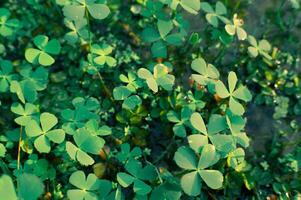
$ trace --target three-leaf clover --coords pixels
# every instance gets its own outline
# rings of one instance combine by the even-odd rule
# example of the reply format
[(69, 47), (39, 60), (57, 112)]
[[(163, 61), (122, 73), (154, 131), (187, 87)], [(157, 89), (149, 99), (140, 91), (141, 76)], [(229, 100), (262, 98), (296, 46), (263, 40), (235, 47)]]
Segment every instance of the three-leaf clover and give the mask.
[(220, 20), (224, 22), (224, 23), (228, 23), (229, 21), (228, 19), (223, 16), (223, 15), (227, 14), (227, 10), (223, 3), (219, 1), (215, 3), (215, 11), (210, 4), (206, 2), (202, 2), (201, 5), (201, 9), (205, 11), (207, 13), (206, 15), (206, 19), (209, 23), (215, 27), (218, 27), (219, 22), (218, 21)]
[(103, 147), (105, 143), (105, 140), (98, 136), (94, 134), (92, 134), (84, 128), (80, 128), (74, 133), (73, 138), (75, 142), (76, 145), (68, 141), (66, 143), (66, 148), (67, 152), (71, 158), (71, 159), (76, 160), (83, 165), (87, 165), (85, 166), (91, 165), (94, 163), (94, 159), (90, 156), (89, 157), (88, 153), (92, 154), (97, 155)]
[(66, 121), (62, 126), (64, 130), (65, 130), (67, 134), (73, 135), (77, 128), (80, 128), (84, 126), (85, 122), (89, 120), (90, 119), (97, 119), (100, 117), (94, 112), (97, 112), (100, 106), (98, 100), (92, 97), (85, 99), (81, 97), (77, 97), (72, 100), (72, 105), (73, 105), (75, 109), (66, 109), (62, 111), (62, 118)]
[(139, 106), (143, 103), (142, 102), (141, 98), (137, 95), (130, 95), (132, 94), (132, 90), (128, 89), (128, 87), (124, 86), (120, 86), (115, 88), (114, 88), (113, 92), (113, 96), (115, 100), (124, 100), (122, 107), (126, 109), (132, 110), (138, 106)]
[(199, 73), (197, 74), (192, 74), (192, 78), (199, 84), (202, 85), (206, 85), (213, 82), (213, 80), (218, 80), (220, 75), (217, 69), (211, 64), (207, 64), (203, 58), (198, 58), (194, 60), (193, 60), (191, 64), (191, 68), (195, 71)]
[(98, 19), (100, 20), (104, 19), (109, 15), (110, 11), (109, 7), (107, 6), (108, 5), (95, 3), (96, 0), (75, 0), (73, 4), (64, 6), (63, 11), (65, 16), (70, 19), (73, 20), (82, 20), (85, 16), (86, 12), (88, 12), (94, 19)]
[(160, 86), (166, 90), (168, 91), (172, 90), (172, 88), (174, 84), (175, 78), (173, 75), (169, 74), (168, 75), (169, 70), (168, 67), (163, 64), (157, 64), (154, 68), (154, 73), (152, 74), (149, 70), (144, 68), (140, 68), (138, 71), (138, 77), (142, 79), (145, 79), (148, 86), (154, 93), (158, 92), (158, 86)]
[(116, 66), (117, 62), (116, 59), (110, 56), (108, 56), (112, 53), (113, 49), (112, 46), (109, 45), (104, 43), (101, 46), (97, 44), (92, 45), (91, 50), (91, 52), (93, 56), (93, 62), (97, 64), (102, 66), (106, 64), (110, 67), (112, 67)]
[(74, 44), (75, 43), (80, 39), (84, 39), (84, 40), (88, 39), (89, 35), (89, 31), (84, 27), (87, 25), (87, 21), (88, 20), (84, 19), (73, 21), (66, 19), (65, 18), (64, 22), (67, 27), (72, 30), (70, 32), (66, 33), (65, 38), (70, 44)]
[(228, 34), (233, 36), (234, 35), (236, 34), (239, 40), (245, 40), (247, 38), (247, 34), (245, 30), (242, 28), (243, 22), (243, 20), (238, 18), (237, 14), (234, 14), (232, 23), (227, 24), (225, 25), (225, 29)]
[(231, 151), (235, 149), (236, 145), (236, 141), (234, 139), (235, 137), (231, 135), (222, 134), (218, 134), (218, 133), (223, 131), (228, 128), (227, 123), (225, 117), (221, 116), (222, 115), (213, 114), (211, 115), (209, 120), (208, 127), (206, 126), (202, 117), (199, 113), (196, 112), (191, 115), (190, 120), (192, 127), (202, 134), (195, 134), (188, 136), (188, 141), (191, 147), (195, 152), (199, 153), (200, 148), (206, 144), (208, 144), (208, 138), (210, 141), (214, 146), (216, 150), (218, 150), (220, 155), (225, 156)]
[(173, 131), (176, 136), (181, 137), (186, 137), (186, 131), (185, 126), (189, 120), (192, 110), (187, 107), (183, 107), (181, 111), (181, 117), (174, 111), (169, 111), (167, 114), (167, 119), (171, 122), (177, 123), (173, 126)]
[(72, 173), (69, 179), (69, 183), (76, 187), (78, 189), (71, 189), (67, 191), (67, 195), (69, 199), (74, 200), (98, 200), (96, 192), (98, 190), (99, 186), (98, 178), (93, 174), (89, 174), (86, 179), (85, 173), (82, 171), (76, 171)]
[(200, 157), (198, 161), (194, 151), (187, 147), (181, 147), (175, 152), (174, 159), (177, 165), (182, 168), (191, 171), (182, 176), (181, 181), (181, 185), (185, 193), (191, 196), (196, 196), (201, 193), (202, 183), (202, 179), (211, 189), (218, 189), (222, 187), (223, 183), (223, 176), (221, 172), (217, 170), (210, 170), (205, 168), (211, 167), (218, 161), (218, 157), (216, 155), (216, 151), (214, 146), (210, 144), (203, 145), (202, 151)]
[(127, 143), (125, 143), (120, 146), (120, 152), (117, 153), (116, 157), (120, 162), (124, 163), (129, 160), (133, 159), (137, 159), (137, 158), (141, 157), (142, 152), (140, 148), (138, 147), (134, 147), (131, 151), (131, 148), (129, 144)]
[(11, 14), (9, 10), (5, 8), (0, 8), (0, 35), (5, 36), (3, 37), (10, 36), (13, 34), (14, 30), (19, 28), (20, 27), (20, 23), (19, 20), (15, 19), (9, 19), (9, 18)]
[(39, 110), (37, 106), (33, 104), (29, 103), (26, 103), (24, 106), (24, 107), (19, 103), (14, 103), (11, 107), (11, 111), (16, 114), (20, 115), (19, 117), (15, 118), (15, 122), (20, 125), (22, 126), (26, 126), (30, 121), (34, 119), (34, 115), (38, 113)]
[(51, 149), (50, 141), (54, 142), (55, 143), (61, 143), (63, 142), (65, 138), (65, 134), (64, 130), (60, 129), (57, 129), (51, 130), (58, 122), (57, 118), (52, 114), (45, 112), (40, 115), (40, 117), (39, 121), (33, 120), (27, 123), (25, 128), (26, 134), (30, 137), (34, 137), (34, 145), (37, 150), (42, 153), (49, 153)]
[(9, 61), (0, 59), (0, 92), (7, 92), (10, 86), (10, 82), (15, 79), (16, 79), (16, 75), (14, 74), (12, 74), (13, 68), (12, 63)]
[(243, 101), (248, 102), (252, 99), (252, 96), (249, 90), (245, 86), (241, 85), (236, 89), (237, 79), (236, 73), (232, 71), (231, 71), (228, 76), (228, 85), (229, 89), (226, 88), (222, 81), (218, 81), (215, 86), (216, 92), (219, 97), (224, 99), (225, 98), (230, 98), (229, 103), (229, 107), (230, 109), (234, 114), (241, 115), (245, 112), (244, 107), (236, 100), (239, 99)]
[(25, 57), (28, 62), (35, 64), (40, 64), (44, 66), (48, 66), (52, 65), (55, 61), (53, 57), (49, 56), (52, 55), (57, 55), (60, 53), (61, 47), (59, 41), (55, 39), (53, 39), (49, 41), (48, 37), (44, 35), (39, 35), (34, 38), (34, 43), (38, 48), (39, 49), (31, 48), (26, 49), (25, 53)]
[[(153, 43), (151, 49), (151, 50), (153, 57), (158, 58), (165, 58), (167, 55), (167, 45), (180, 45), (182, 42), (187, 33), (185, 32), (186, 25), (185, 21), (181, 20), (178, 21), (174, 20), (161, 20), (159, 19), (157, 23), (157, 31), (155, 28), (149, 27), (145, 28), (142, 33), (142, 38), (147, 42)], [(175, 32), (173, 30), (176, 26), (174, 25), (178, 25), (179, 31)]]
[(123, 187), (127, 188), (128, 187), (132, 184), (134, 184), (133, 189), (136, 194), (141, 195), (143, 196), (148, 194), (152, 189), (149, 185), (144, 182), (145, 181), (149, 181), (154, 180), (157, 176), (154, 166), (148, 164), (143, 168), (141, 163), (136, 160), (132, 159), (128, 161), (128, 162), (125, 166), (126, 170), (130, 173), (119, 172), (117, 175), (117, 180), (119, 184)]
[(140, 82), (138, 78), (137, 80), (137, 75), (132, 72), (129, 72), (127, 76), (123, 74), (120, 75), (119, 78), (122, 82), (127, 84), (126, 86), (130, 91), (135, 92), (136, 92), (137, 89), (141, 87), (141, 80)]
[(266, 40), (264, 39), (257, 42), (254, 36), (249, 35), (248, 38), (249, 43), (253, 46), (251, 46), (248, 47), (248, 53), (249, 53), (251, 57), (256, 58), (258, 55), (259, 54), (270, 60), (273, 58), (268, 54), (271, 49), (271, 47), (270, 43)]

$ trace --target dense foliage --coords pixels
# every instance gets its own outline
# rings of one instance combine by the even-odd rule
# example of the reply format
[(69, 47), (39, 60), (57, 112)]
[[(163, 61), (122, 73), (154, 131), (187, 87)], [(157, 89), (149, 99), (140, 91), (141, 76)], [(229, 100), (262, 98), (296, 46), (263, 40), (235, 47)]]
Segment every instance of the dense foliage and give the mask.
[(208, 1), (188, 0), (3, 0), (0, 5), (0, 200), (28, 200), (42, 199), (103, 200), (141, 199), (161, 200), (196, 199), (301, 199), (301, 139), (300, 135), (301, 95), (300, 47), (299, 30), (301, 23), (298, 17), (301, 9), (298, 0), (275, 1), (271, 9), (265, 9), (259, 18), (247, 12), (262, 5), (258, 2), (234, 0)]

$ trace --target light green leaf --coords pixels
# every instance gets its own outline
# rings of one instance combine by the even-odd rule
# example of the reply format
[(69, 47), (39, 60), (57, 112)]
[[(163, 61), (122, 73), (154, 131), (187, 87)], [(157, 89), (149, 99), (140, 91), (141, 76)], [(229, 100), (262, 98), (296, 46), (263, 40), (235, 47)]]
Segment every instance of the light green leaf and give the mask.
[(101, 20), (106, 18), (110, 13), (110, 10), (107, 5), (103, 4), (90, 4), (92, 5), (88, 5), (87, 8), (89, 12), (93, 18)]
[(115, 100), (124, 100), (131, 95), (132, 92), (125, 86), (120, 86), (115, 88), (114, 88), (113, 92), (113, 96)]
[(180, 147), (176, 152), (174, 156), (174, 161), (175, 159), (176, 164), (182, 168), (187, 169), (196, 169), (197, 163), (196, 159), (195, 154), (190, 148), (186, 147)]
[(117, 175), (117, 180), (119, 184), (123, 187), (127, 187), (132, 184), (134, 180), (135, 180), (133, 176), (127, 174), (122, 172), (119, 172)]
[(201, 170), (199, 173), (202, 178), (207, 185), (211, 188), (214, 189), (218, 189), (222, 187), (223, 183), (223, 177), (222, 173), (216, 170)]
[(199, 172), (194, 171), (184, 175), (181, 179), (181, 186), (184, 192), (190, 196), (196, 196), (200, 194), (202, 185), (201, 183), (201, 179), (198, 173)]
[(188, 141), (188, 142), (190, 146), (194, 151), (198, 153), (200, 152), (200, 148), (207, 144), (208, 144), (208, 137), (200, 134), (195, 134), (191, 135), (187, 137)]
[(205, 144), (202, 150), (200, 159), (198, 165), (198, 169), (204, 169), (211, 166), (211, 165), (214, 160), (216, 155), (215, 148), (213, 145), (209, 144)]
[(207, 129), (203, 120), (203, 119), (199, 113), (196, 112), (192, 114), (190, 118), (190, 121), (193, 127), (200, 132), (206, 135), (207, 135)]
[(0, 197), (6, 200), (16, 200), (18, 199), (15, 190), (13, 182), (10, 176), (6, 175), (2, 175), (0, 178)]

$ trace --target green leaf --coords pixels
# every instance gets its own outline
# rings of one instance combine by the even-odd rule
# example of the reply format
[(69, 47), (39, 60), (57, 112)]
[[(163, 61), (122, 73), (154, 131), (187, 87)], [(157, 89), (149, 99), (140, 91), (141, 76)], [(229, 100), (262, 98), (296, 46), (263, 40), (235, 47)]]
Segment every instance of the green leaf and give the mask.
[(0, 144), (0, 157), (5, 157), (6, 151), (6, 150), (5, 146), (1, 143)]
[(167, 48), (165, 44), (160, 40), (154, 43), (153, 44), (151, 48), (151, 51), (154, 58), (166, 58), (167, 56)]
[(199, 0), (181, 0), (181, 2), (180, 3), (183, 8), (187, 11), (192, 14), (196, 14), (194, 15), (198, 14), (199, 9), (200, 11), (201, 4)]
[(236, 72), (231, 71), (228, 76), (228, 80), (229, 92), (232, 94), (236, 86), (237, 81), (237, 77), (235, 73)]
[(119, 184), (123, 187), (127, 187), (132, 184), (134, 180), (135, 180), (133, 176), (126, 174), (128, 173), (119, 172), (117, 175), (117, 180)]
[(110, 10), (107, 5), (103, 4), (90, 4), (92, 5), (88, 5), (87, 8), (89, 12), (93, 18), (101, 20), (106, 18), (110, 13)]
[(10, 86), (10, 90), (12, 93), (16, 93), (18, 97), (21, 101), (21, 102), (25, 104), (25, 98), (21, 87), (19, 82), (15, 81), (12, 81)]
[(15, 190), (13, 182), (10, 176), (6, 175), (2, 175), (0, 178), (0, 197), (6, 200), (16, 200), (18, 199)]
[(223, 183), (223, 177), (222, 173), (216, 170), (201, 170), (199, 173), (202, 178), (207, 185), (212, 189), (218, 189), (222, 187)]
[(98, 189), (99, 185), (99, 183), (97, 177), (93, 174), (89, 174), (86, 180), (86, 177), (83, 171), (76, 171), (70, 176), (69, 181), (72, 185), (78, 188), (79, 189), (72, 189), (67, 191), (67, 196), (71, 199), (80, 200), (84, 199), (97, 200), (97, 195), (93, 192), (96, 191)]
[(197, 165), (197, 163), (196, 159), (195, 154), (190, 148), (186, 147), (179, 147), (174, 156), (174, 161), (175, 159), (176, 164), (182, 168), (187, 169), (196, 169)]
[(196, 196), (200, 194), (201, 192), (202, 183), (201, 185), (201, 179), (198, 173), (199, 172), (194, 171), (184, 175), (181, 179), (181, 187), (182, 187), (184, 192), (190, 196)]
[(85, 7), (84, 7), (80, 5), (65, 5), (63, 9), (64, 15), (68, 18), (72, 20), (76, 20), (75, 21), (83, 19), (85, 14)]
[(134, 188), (133, 188), (135, 193), (139, 195), (145, 195), (149, 193), (152, 189), (149, 185), (146, 184), (142, 181), (138, 179), (137, 178), (134, 182)]
[(153, 29), (155, 28), (147, 27), (149, 28), (145, 28), (142, 33), (142, 39), (143, 37), (144, 41), (149, 42), (154, 42), (160, 39), (160, 35), (157, 30)]
[(131, 95), (132, 92), (125, 86), (120, 86), (115, 88), (114, 88), (113, 92), (113, 96), (115, 100), (124, 100)]
[(203, 119), (200, 114), (195, 112), (195, 113), (192, 114), (190, 118), (190, 121), (193, 127), (200, 132), (206, 135), (207, 135), (207, 129), (203, 120)]
[(142, 102), (141, 98), (137, 95), (133, 95), (125, 99), (122, 105), (123, 108), (127, 109), (132, 110), (138, 106), (139, 106), (143, 103)]
[(19, 192), (21, 197), (25, 200), (35, 200), (37, 199), (43, 194), (44, 190), (44, 186), (41, 180), (36, 176), (32, 174), (24, 173), (20, 175), (18, 180), (19, 182)]
[(38, 58), (38, 62), (42, 65), (44, 66), (48, 66), (52, 65), (55, 61), (51, 56), (46, 53), (41, 51)]
[(164, 37), (167, 36), (173, 28), (173, 23), (172, 21), (168, 21), (158, 20), (157, 24), (160, 35), (162, 38), (166, 38)]
[(28, 62), (33, 63), (38, 63), (38, 57), (41, 52), (40, 50), (32, 48), (27, 48), (29, 49), (26, 49), (25, 53), (25, 57)]
[(243, 115), (245, 111), (244, 107), (237, 101), (232, 97), (230, 97), (229, 106), (230, 110), (234, 113), (233, 114), (239, 115)]
[(219, 81), (217, 83), (216, 81), (215, 88), (216, 92), (218, 96), (222, 98), (226, 98), (230, 96), (230, 93), (229, 93), (227, 88), (226, 87), (223, 83), (224, 82)]
[(198, 169), (204, 169), (210, 167), (215, 158), (216, 154), (215, 147), (213, 145), (209, 144), (205, 144), (202, 150), (200, 159), (198, 165)]
[(48, 131), (55, 126), (58, 122), (57, 118), (52, 114), (45, 112), (41, 114), (40, 119), (41, 124), (42, 128), (43, 131), (46, 132)]
[(200, 152), (200, 148), (207, 144), (208, 144), (208, 137), (200, 134), (195, 134), (191, 135), (187, 137), (189, 145), (194, 151), (198, 153)]

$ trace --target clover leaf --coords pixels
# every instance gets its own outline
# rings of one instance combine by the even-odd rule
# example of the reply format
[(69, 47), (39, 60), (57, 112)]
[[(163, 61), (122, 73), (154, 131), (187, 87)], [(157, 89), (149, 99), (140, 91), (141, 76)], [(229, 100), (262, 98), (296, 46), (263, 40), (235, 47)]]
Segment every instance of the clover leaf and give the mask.
[(85, 125), (84, 128), (92, 135), (100, 136), (104, 136), (111, 135), (112, 133), (112, 132), (111, 128), (105, 125), (104, 125), (100, 127), (98, 121), (94, 119), (89, 120)]
[(0, 92), (7, 92), (10, 86), (10, 82), (16, 79), (16, 75), (11, 73), (13, 72), (13, 67), (11, 62), (6, 60), (2, 60), (1, 58), (0, 63)]
[(173, 127), (173, 131), (176, 136), (181, 137), (186, 137), (186, 132), (185, 125), (187, 125), (187, 121), (188, 123), (192, 111), (187, 107), (183, 107), (181, 110), (181, 119), (175, 111), (169, 111), (167, 114), (167, 119), (171, 122), (176, 123)]
[(18, 199), (17, 196), (13, 182), (11, 177), (5, 174), (0, 177), (0, 194), (1, 198), (9, 200), (16, 200)]
[(131, 95), (132, 93), (132, 91), (125, 86), (120, 86), (115, 88), (114, 88), (113, 92), (113, 96), (115, 100), (124, 100), (122, 107), (129, 110), (132, 110), (138, 106), (139, 106), (143, 103), (142, 102), (141, 98), (137, 95)]
[(33, 120), (29, 121), (26, 125), (25, 129), (26, 133), (29, 137), (34, 137), (34, 145), (37, 150), (42, 153), (49, 153), (51, 149), (50, 141), (51, 141), (58, 144), (63, 142), (65, 138), (65, 134), (64, 130), (60, 129), (57, 129), (51, 130), (58, 122), (57, 118), (52, 114), (45, 112), (40, 115), (40, 117), (39, 121)]
[(231, 71), (228, 76), (228, 85), (229, 89), (227, 89), (223, 82), (219, 81), (216, 83), (216, 87), (215, 87), (217, 95), (221, 98), (230, 98), (229, 103), (229, 107), (230, 109), (234, 114), (241, 115), (245, 112), (244, 107), (236, 100), (239, 99), (243, 101), (248, 102), (252, 99), (252, 96), (250, 92), (246, 87), (242, 85), (240, 86), (236, 89), (237, 79), (235, 72)]
[(77, 21), (78, 20), (82, 20), (84, 17), (86, 12), (88, 12), (94, 19), (98, 19), (100, 20), (104, 19), (110, 14), (110, 10), (108, 6), (104, 4), (99, 4), (94, 2), (97, 0), (88, 0), (90, 1), (83, 0), (79, 0), (73, 3), (74, 4), (64, 6), (63, 11), (65, 16), (70, 19), (73, 20)]
[(205, 11), (207, 13), (206, 15), (206, 19), (209, 23), (215, 27), (218, 27), (219, 22), (218, 21), (220, 20), (225, 23), (229, 23), (229, 20), (223, 16), (223, 15), (227, 14), (227, 10), (223, 3), (219, 1), (215, 3), (215, 11), (209, 3), (205, 2), (201, 2), (201, 9)]
[(182, 176), (181, 181), (181, 187), (185, 193), (191, 196), (196, 196), (201, 193), (202, 183), (202, 179), (207, 185), (207, 186), (213, 189), (218, 189), (222, 187), (223, 183), (223, 176), (221, 172), (217, 170), (210, 170), (205, 168), (210, 167), (216, 163), (218, 159), (214, 146), (210, 144), (206, 144), (202, 149), (201, 156), (198, 162), (194, 152), (189, 148), (184, 146), (179, 148), (174, 155), (174, 159), (177, 165), (182, 168), (191, 171)]
[(191, 68), (195, 71), (199, 73), (197, 74), (192, 74), (192, 79), (196, 81), (198, 84), (202, 85), (206, 85), (209, 83), (213, 83), (213, 81), (218, 80), (219, 76), (219, 73), (217, 69), (211, 64), (206, 64), (205, 60), (202, 58), (198, 58), (194, 60), (193, 60), (191, 64)]
[(155, 93), (159, 92), (158, 91), (158, 86), (160, 86), (164, 89), (168, 91), (172, 90), (172, 88), (174, 84), (175, 78), (173, 75), (169, 74), (168, 75), (169, 70), (168, 67), (163, 64), (156, 64), (154, 68), (154, 73), (152, 74), (149, 70), (144, 68), (140, 68), (138, 71), (138, 77), (145, 80), (149, 88)]
[(266, 40), (261, 40), (260, 39), (259, 44), (256, 40), (254, 36), (249, 35), (248, 38), (248, 40), (251, 45), (251, 46), (248, 47), (248, 53), (249, 53), (251, 57), (256, 58), (259, 54), (270, 60), (273, 58), (268, 54), (271, 50), (271, 46), (269, 42)]
[(200, 9), (201, 5), (199, 0), (182, 0), (178, 1), (179, 0), (175, 1), (177, 5), (178, 2), (182, 7), (184, 9), (188, 12), (195, 15), (199, 13), (198, 12)]
[(24, 164), (24, 172), (33, 174), (40, 178), (43, 181), (48, 179), (49, 180), (54, 180), (56, 176), (56, 172), (54, 167), (45, 159), (38, 159), (38, 156), (35, 154), (31, 154)]
[(143, 30), (142, 34), (142, 38), (147, 42), (153, 43), (151, 47), (151, 51), (154, 58), (166, 58), (167, 56), (167, 45), (173, 45), (177, 46), (181, 45), (182, 42), (187, 34), (186, 30), (187, 26), (187, 22), (181, 19), (170, 20), (164, 19), (165, 20), (158, 19), (156, 28), (152, 27), (148, 27)]
[(18, 176), (18, 197), (13, 183), (13, 182), (10, 176), (6, 175), (1, 176), (0, 179), (0, 197), (6, 200), (19, 200), (17, 199), (31, 200), (38, 199), (42, 194), (44, 190), (44, 186), (41, 180), (36, 176), (32, 174), (27, 173), (23, 173)]
[(90, 133), (87, 129), (83, 128), (80, 128), (74, 133), (73, 138), (75, 142), (76, 145), (68, 141), (66, 143), (66, 149), (71, 159), (78, 161), (80, 164), (88, 166), (88, 165), (92, 165), (94, 163), (94, 159), (90, 156), (89, 157), (88, 153), (95, 155), (99, 154), (100, 151), (103, 147), (105, 143), (104, 139), (101, 138), (96, 135)]
[(120, 152), (117, 153), (116, 157), (120, 162), (125, 163), (129, 160), (134, 159), (139, 159), (137, 158), (141, 157), (142, 152), (140, 148), (138, 147), (134, 147), (131, 151), (130, 145), (127, 143), (125, 143), (120, 146)]
[(28, 62), (35, 64), (40, 64), (44, 66), (48, 66), (52, 65), (55, 61), (54, 58), (49, 55), (49, 54), (53, 55), (57, 55), (60, 53), (61, 47), (59, 41), (55, 39), (50, 40), (50, 42), (48, 37), (44, 35), (39, 35), (34, 38), (34, 43), (38, 48), (39, 49), (31, 48), (26, 49), (25, 53), (25, 57)]
[(225, 25), (225, 29), (228, 34), (233, 36), (234, 35), (236, 34), (239, 40), (245, 40), (247, 38), (247, 34), (245, 30), (242, 27), (243, 23), (242, 19), (239, 19), (237, 15), (238, 14), (234, 14), (232, 23), (227, 24)]
[(137, 75), (132, 72), (129, 72), (127, 76), (123, 74), (120, 75), (119, 78), (122, 82), (127, 84), (126, 86), (130, 91), (135, 92), (136, 92), (137, 89), (141, 87), (141, 82), (137, 79)]
[(65, 18), (64, 22), (67, 27), (72, 30), (70, 32), (66, 33), (65, 38), (70, 44), (74, 44), (81, 39), (86, 40), (89, 38), (89, 33), (88, 29), (85, 28), (87, 24), (87, 20), (85, 19), (78, 20), (74, 21), (66, 19)]
[(97, 197), (96, 190), (98, 190), (99, 186), (98, 178), (93, 174), (89, 174), (86, 179), (85, 173), (82, 171), (76, 171), (72, 173), (69, 179), (69, 183), (76, 187), (78, 189), (71, 189), (67, 191), (67, 195), (69, 199), (76, 200), (95, 200), (99, 199)]
[(142, 195), (142, 196), (146, 195), (151, 192), (152, 188), (147, 184), (143, 181), (149, 181), (154, 180), (157, 176), (155, 169), (152, 165), (147, 165), (143, 168), (142, 165), (139, 161), (132, 159), (125, 165), (126, 170), (130, 173), (119, 172), (117, 175), (117, 180), (118, 182), (121, 186), (126, 188), (133, 184), (133, 188), (134, 192), (138, 195)]
[(112, 53), (113, 49), (110, 45), (103, 43), (102, 45), (94, 44), (91, 47), (91, 53), (93, 57), (93, 62), (97, 64), (98, 65), (102, 66), (106, 64), (110, 67), (112, 67), (116, 66), (117, 62), (116, 59), (110, 56), (108, 56)]
[(77, 128), (80, 128), (84, 126), (85, 122), (91, 119), (99, 119), (99, 117), (95, 112), (99, 111), (100, 106), (98, 100), (92, 97), (88, 98), (77, 97), (72, 100), (72, 104), (74, 108), (75, 109), (66, 109), (62, 111), (61, 115), (65, 122), (62, 126), (66, 133), (72, 135), (73, 135)]
[(24, 107), (19, 103), (14, 103), (11, 107), (11, 111), (16, 114), (21, 116), (15, 118), (15, 122), (20, 125), (22, 126), (26, 126), (30, 121), (34, 119), (35, 116), (39, 111), (38, 107), (35, 105), (30, 103), (26, 103), (24, 106)]
[(19, 20), (15, 19), (9, 19), (11, 15), (10, 11), (8, 9), (4, 8), (0, 8), (0, 35), (5, 36), (3, 37), (11, 36), (14, 32), (16, 30), (19, 28), (20, 28), (21, 24), (20, 24)]
[(188, 141), (192, 149), (197, 153), (199, 153), (200, 148), (206, 144), (208, 143), (208, 138), (210, 141), (218, 151), (220, 155), (225, 156), (231, 151), (235, 149), (236, 145), (235, 136), (231, 135), (219, 134), (218, 133), (223, 131), (227, 129), (228, 128), (225, 117), (216, 114), (212, 114), (210, 117), (208, 125), (208, 130), (207, 128), (202, 117), (199, 113), (196, 112), (191, 115), (190, 120), (191, 126), (199, 132), (203, 134), (204, 135), (198, 134), (194, 134), (190, 136), (188, 136)]

